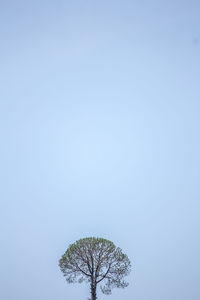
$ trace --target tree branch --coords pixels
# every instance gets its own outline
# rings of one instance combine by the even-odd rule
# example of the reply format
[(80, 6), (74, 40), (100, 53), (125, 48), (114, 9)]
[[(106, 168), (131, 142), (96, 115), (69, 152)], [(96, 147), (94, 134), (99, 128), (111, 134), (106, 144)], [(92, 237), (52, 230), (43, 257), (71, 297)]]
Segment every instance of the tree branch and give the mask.
[(76, 266), (80, 272), (81, 272), (85, 275), (89, 277), (92, 277), (90, 276), (92, 275), (88, 274), (79, 267), (77, 263)]
[(108, 269), (101, 279), (97, 281), (97, 283), (101, 282), (107, 275), (109, 273), (111, 265), (111, 264), (110, 262)]

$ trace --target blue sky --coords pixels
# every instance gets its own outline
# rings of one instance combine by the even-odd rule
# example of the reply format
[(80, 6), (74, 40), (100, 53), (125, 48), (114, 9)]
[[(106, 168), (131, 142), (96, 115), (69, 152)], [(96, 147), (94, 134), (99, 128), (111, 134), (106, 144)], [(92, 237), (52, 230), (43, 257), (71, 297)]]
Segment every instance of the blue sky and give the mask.
[(97, 236), (109, 239), (122, 248), (132, 261), (133, 269), (129, 279), (130, 286), (124, 290), (113, 290), (111, 297), (98, 293), (98, 299), (177, 300), (200, 300), (199, 279), (200, 262), (199, 257), (199, 217), (200, 143), (199, 139), (200, 119), (200, 6), (199, 1), (157, 0), (132, 1), (126, 0), (80, 1), (0, 1), (0, 34), (1, 38), (0, 59), (1, 70), (0, 74), (1, 192), (1, 285), (0, 298), (6, 300), (41, 300), (88, 299), (90, 288), (86, 285), (67, 285), (58, 267), (58, 261), (70, 243), (86, 236)]

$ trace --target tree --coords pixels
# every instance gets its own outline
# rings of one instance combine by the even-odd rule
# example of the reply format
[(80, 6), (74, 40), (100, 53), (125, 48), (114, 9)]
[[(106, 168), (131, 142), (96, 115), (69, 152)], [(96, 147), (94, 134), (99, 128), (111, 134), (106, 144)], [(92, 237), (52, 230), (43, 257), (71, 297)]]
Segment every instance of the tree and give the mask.
[(97, 292), (97, 285), (101, 283), (101, 291), (105, 294), (111, 294), (111, 289), (115, 287), (120, 288), (124, 288), (128, 286), (128, 284), (123, 278), (129, 274), (131, 269), (131, 265), (127, 255), (123, 254), (121, 249), (115, 246), (111, 241), (101, 238), (90, 237), (81, 239), (70, 245), (67, 250), (64, 254), (59, 261), (60, 268), (68, 283), (80, 282), (79, 283), (84, 281), (90, 283), (91, 293), (91, 300), (97, 300), (96, 290)]

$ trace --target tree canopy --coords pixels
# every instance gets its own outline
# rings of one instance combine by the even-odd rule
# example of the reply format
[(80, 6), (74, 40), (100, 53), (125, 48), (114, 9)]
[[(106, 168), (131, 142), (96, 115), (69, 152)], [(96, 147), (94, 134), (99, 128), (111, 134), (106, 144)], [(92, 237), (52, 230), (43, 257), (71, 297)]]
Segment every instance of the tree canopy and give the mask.
[(91, 300), (97, 300), (96, 292), (98, 283), (100, 285), (101, 291), (105, 294), (111, 294), (111, 289), (115, 287), (120, 288), (124, 288), (128, 286), (128, 284), (124, 279), (130, 272), (131, 268), (131, 264), (126, 254), (122, 253), (122, 250), (114, 245), (111, 241), (101, 238), (90, 237), (81, 239), (70, 245), (59, 261), (60, 268), (68, 283), (81, 282), (85, 281), (90, 284), (91, 292)]

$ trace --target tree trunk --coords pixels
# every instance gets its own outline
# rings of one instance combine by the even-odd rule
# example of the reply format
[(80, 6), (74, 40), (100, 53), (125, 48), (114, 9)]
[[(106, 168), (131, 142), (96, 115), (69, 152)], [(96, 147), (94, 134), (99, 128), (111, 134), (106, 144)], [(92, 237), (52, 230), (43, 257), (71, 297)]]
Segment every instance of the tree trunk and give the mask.
[(91, 300), (96, 300), (97, 299), (96, 290), (96, 284), (91, 283)]

